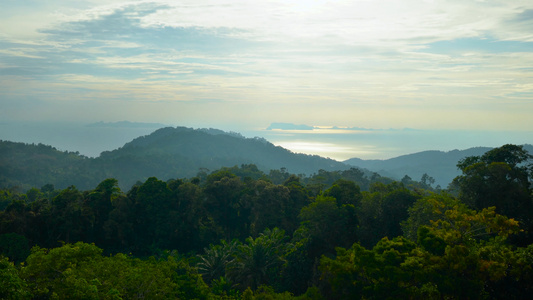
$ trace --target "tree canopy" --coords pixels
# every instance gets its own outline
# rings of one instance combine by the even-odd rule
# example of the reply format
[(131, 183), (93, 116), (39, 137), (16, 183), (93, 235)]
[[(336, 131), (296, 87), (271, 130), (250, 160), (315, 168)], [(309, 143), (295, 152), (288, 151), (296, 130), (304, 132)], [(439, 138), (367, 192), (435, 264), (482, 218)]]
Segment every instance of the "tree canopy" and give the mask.
[(212, 171), (202, 170), (194, 177), (163, 180), (149, 176), (123, 192), (116, 178), (108, 178), (86, 191), (71, 185), (60, 190), (49, 184), (26, 190), (0, 189), (0, 297), (8, 299), (126, 299), (140, 298), (159, 299), (389, 299), (473, 299), (504, 298), (525, 299), (532, 293), (533, 271), (532, 218), (529, 155), (519, 146), (505, 145), (481, 156), (466, 158), (457, 164), (463, 173), (449, 190), (433, 190), (430, 176), (422, 176), (420, 183), (407, 177), (400, 182), (377, 176), (367, 177), (355, 170), (333, 171), (322, 170), (308, 177), (288, 173), (285, 169), (266, 174), (253, 165), (244, 165)]

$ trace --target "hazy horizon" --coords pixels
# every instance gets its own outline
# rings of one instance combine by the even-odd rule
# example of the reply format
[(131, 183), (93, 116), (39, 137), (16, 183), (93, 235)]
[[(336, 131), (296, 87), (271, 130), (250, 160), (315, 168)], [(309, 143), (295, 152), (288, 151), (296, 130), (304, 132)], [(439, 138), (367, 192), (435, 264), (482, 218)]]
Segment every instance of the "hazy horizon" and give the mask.
[[(80, 152), (80, 154), (91, 157), (97, 157), (101, 152), (114, 150), (119, 148), (137, 137), (150, 134), (159, 128), (182, 126), (194, 128), (212, 128), (237, 132), (248, 138), (261, 137), (276, 145), (290, 150), (296, 153), (302, 153), (322, 156), (342, 161), (352, 158), (371, 159), (386, 159), (428, 150), (437, 150), (441, 151), (462, 150), (474, 147), (497, 147), (507, 143), (522, 144), (529, 143), (522, 140), (523, 135), (528, 136), (533, 140), (533, 132), (513, 133), (505, 132), (465, 131), (428, 131), (412, 129), (353, 129), (331, 128), (324, 126), (310, 130), (293, 130), (287, 129), (267, 130), (268, 126), (261, 127), (243, 131), (239, 131), (232, 128), (221, 128), (210, 126), (187, 126), (182, 124), (141, 123), (128, 121), (94, 123), (76, 122), (44, 122), (0, 122), (0, 140), (29, 143), (40, 143), (53, 146), (62, 151)], [(492, 142), (483, 142), (488, 140)]]
[[(348, 157), (383, 158), (430, 149), (448, 150), (480, 146), (497, 146), (508, 143), (533, 143), (533, 1), (388, 0), (382, 1), (268, 0), (264, 1), (224, 0), (191, 1), (143, 0), (31, 1), (3, 1), (0, 15), (0, 122), (59, 122), (84, 124), (125, 120), (192, 127), (212, 127), (260, 136), (295, 151), (343, 159)], [(121, 143), (138, 131), (124, 130), (123, 137), (105, 136), (105, 144), (96, 133), (86, 132), (86, 140), (77, 143), (88, 149), (100, 149)], [(310, 132), (289, 130), (265, 131), (274, 122), (301, 124), (318, 127)], [(324, 128), (333, 127), (375, 129), (375, 131), (329, 132)], [(67, 137), (74, 134), (65, 127), (63, 140), (50, 134), (51, 143), (68, 144)], [(25, 139), (12, 131), (2, 135)]]

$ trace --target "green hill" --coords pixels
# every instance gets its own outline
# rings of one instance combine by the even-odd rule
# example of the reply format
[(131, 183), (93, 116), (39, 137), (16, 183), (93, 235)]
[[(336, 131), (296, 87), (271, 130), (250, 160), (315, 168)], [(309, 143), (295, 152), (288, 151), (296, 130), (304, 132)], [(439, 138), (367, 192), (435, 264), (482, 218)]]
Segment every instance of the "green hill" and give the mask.
[(81, 189), (90, 189), (103, 180), (110, 177), (118, 179), (121, 187), (127, 188), (139, 181), (143, 181), (152, 176), (165, 180), (172, 178), (194, 177), (201, 169), (213, 171), (225, 167), (246, 164), (255, 164), (261, 170), (267, 173), (273, 169), (285, 168), (289, 173), (310, 175), (321, 169), (329, 171), (336, 170), (345, 170), (350, 167), (340, 162), (314, 155), (298, 154), (274, 145), (262, 138), (246, 138), (236, 133), (229, 133), (214, 129), (194, 129), (182, 127), (173, 128), (169, 127), (159, 129), (149, 135), (137, 138), (117, 150), (103, 152), (98, 158), (88, 158), (72, 152), (61, 152), (49, 146), (8, 142), (4, 141), (0, 142), (0, 185), (4, 187), (17, 185), (22, 187), (41, 186), (50, 182), (58, 188), (64, 188), (70, 185), (74, 185)]
[[(366, 169), (394, 179), (399, 180), (406, 174), (414, 180), (420, 180), (423, 174), (426, 173), (435, 179), (435, 183), (440, 185), (445, 189), (453, 179), (462, 173), (456, 167), (459, 160), (469, 156), (479, 156), (492, 149), (489, 147), (475, 147), (464, 150), (454, 150), (446, 152), (440, 151), (425, 151), (401, 156), (384, 160), (364, 160), (357, 158), (349, 159), (343, 162), (352, 166)], [(533, 145), (524, 145), (524, 149), (528, 151), (533, 154)]]

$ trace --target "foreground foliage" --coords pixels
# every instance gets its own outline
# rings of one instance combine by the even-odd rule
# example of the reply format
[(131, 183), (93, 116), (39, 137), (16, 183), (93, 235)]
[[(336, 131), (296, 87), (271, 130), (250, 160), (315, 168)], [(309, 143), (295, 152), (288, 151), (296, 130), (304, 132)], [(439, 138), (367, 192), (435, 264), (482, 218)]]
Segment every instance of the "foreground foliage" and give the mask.
[[(51, 184), (22, 193), (14, 189), (0, 190), (0, 254), (0, 299), (281, 299), (399, 299), (458, 299), (525, 298), (533, 292), (533, 247), (531, 235), (532, 221), (529, 157), (518, 147), (507, 145), (478, 158), (466, 159), (458, 163), (463, 172), (448, 191), (433, 192), (427, 180), (419, 184), (413, 181), (394, 182), (377, 176), (369, 179), (356, 170), (327, 172), (322, 170), (308, 179), (289, 174), (284, 170), (265, 174), (252, 165), (222, 169), (208, 174), (204, 170), (191, 179), (173, 179), (165, 182), (153, 177), (137, 183), (126, 194), (121, 190), (116, 179), (108, 178), (91, 190), (81, 191), (74, 186), (57, 190)], [(484, 190), (495, 188), (490, 195)]]
[(430, 197), (422, 200), (431, 206), (438, 219), (418, 228), (418, 240), (414, 242), (402, 236), (393, 239), (383, 238), (370, 251), (356, 243), (350, 249), (338, 248), (336, 259), (322, 257), (321, 264), (324, 278), (330, 285), (332, 298), (396, 299), (403, 298), (430, 299), (452, 298), (463, 299), (504, 298), (524, 299), (531, 292), (533, 256), (533, 245), (523, 248), (516, 248), (506, 242), (507, 237), (519, 231), (518, 221), (494, 213), (494, 207), (479, 212), (473, 211), (460, 204), (451, 209), (443, 210), (445, 204), (434, 198)]

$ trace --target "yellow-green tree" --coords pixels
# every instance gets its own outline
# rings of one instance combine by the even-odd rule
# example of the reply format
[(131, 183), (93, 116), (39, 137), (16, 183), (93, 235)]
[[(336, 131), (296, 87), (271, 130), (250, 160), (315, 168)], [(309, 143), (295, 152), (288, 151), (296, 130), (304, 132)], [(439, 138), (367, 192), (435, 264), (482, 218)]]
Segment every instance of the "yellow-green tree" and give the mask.
[(455, 178), (452, 184), (459, 188), (459, 198), (473, 209), (481, 209), (493, 206), (496, 207), (496, 212), (518, 220), (528, 226), (533, 225), (533, 205), (529, 180), (533, 166), (529, 162), (533, 157), (521, 146), (507, 144), (489, 151), (480, 157), (474, 156), (463, 159), (457, 165), (463, 174)]
[(90, 244), (80, 242), (73, 244), (66, 244), (61, 247), (52, 249), (34, 248), (20, 272), (34, 297), (38, 299), (136, 299), (140, 298), (153, 299), (206, 299), (208, 295), (208, 290), (200, 275), (183, 260), (177, 260), (171, 257), (165, 260), (155, 260), (153, 257), (147, 260), (134, 259), (123, 254), (108, 257), (102, 256), (102, 249)]
[(532, 246), (525, 248), (515, 248), (507, 243), (508, 236), (519, 232), (519, 222), (496, 213), (493, 207), (477, 211), (469, 209), (464, 205), (459, 204), (451, 208), (437, 198), (427, 197), (426, 200), (432, 209), (433, 219), (418, 228), (418, 239), (416, 243), (403, 237), (397, 237), (391, 240), (384, 238), (369, 250), (356, 243), (349, 249), (338, 248), (336, 259), (323, 257), (321, 261), (322, 280), (328, 283), (322, 291), (333, 298), (342, 299), (356, 298), (375, 299), (395, 299), (399, 298), (432, 299), (450, 298), (461, 299), (474, 299), (510, 297), (520, 298), (530, 292), (531, 268), (533, 261)]

